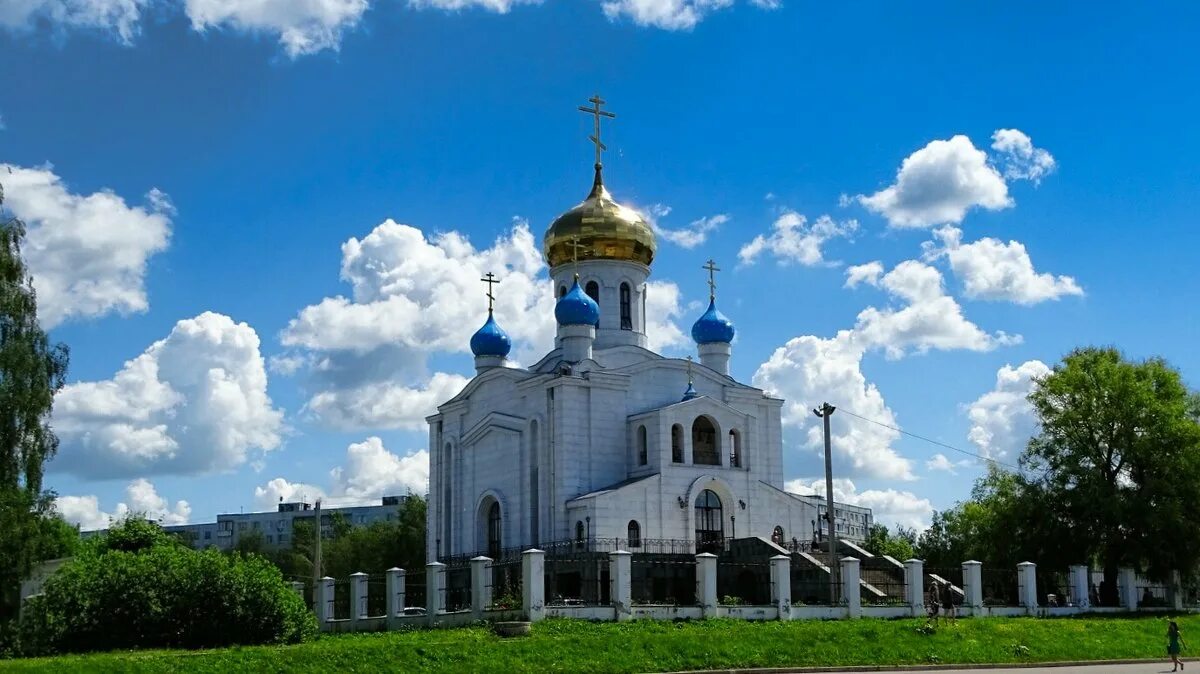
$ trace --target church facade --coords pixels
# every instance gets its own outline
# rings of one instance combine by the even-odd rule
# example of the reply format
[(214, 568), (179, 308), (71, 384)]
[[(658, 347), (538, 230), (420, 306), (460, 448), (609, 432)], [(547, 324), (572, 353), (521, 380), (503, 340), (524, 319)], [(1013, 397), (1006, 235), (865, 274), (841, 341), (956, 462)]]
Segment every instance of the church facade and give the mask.
[[(691, 328), (700, 360), (666, 358), (647, 349), (646, 283), (657, 248), (653, 231), (638, 213), (614, 201), (603, 183), (597, 130), (597, 158), (593, 187), (585, 200), (556, 219), (544, 236), (544, 251), (557, 300), (555, 348), (529, 367), (515, 367), (506, 361), (512, 343), (491, 314), (471, 341), (477, 373), (464, 389), (429, 417), (430, 472), (427, 533), (430, 559), (551, 545), (560, 542), (619, 538), (620, 546), (635, 553), (649, 540), (685, 541), (694, 552), (719, 549), (729, 539), (759, 537), (782, 544), (812, 541), (824, 500), (784, 492), (781, 411), (783, 401), (733, 379), (728, 372), (735, 326), (718, 310), (712, 291), (708, 308)], [(872, 516), (867, 509), (837, 504), (839, 536), (863, 540)]]

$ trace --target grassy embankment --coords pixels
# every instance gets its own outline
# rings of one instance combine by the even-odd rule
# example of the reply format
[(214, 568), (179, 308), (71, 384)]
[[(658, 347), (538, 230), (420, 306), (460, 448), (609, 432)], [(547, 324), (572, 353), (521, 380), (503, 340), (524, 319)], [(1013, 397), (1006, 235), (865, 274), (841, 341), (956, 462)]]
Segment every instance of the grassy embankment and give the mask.
[[(120, 652), (39, 659), (0, 661), (0, 673), (33, 671), (142, 672), (192, 671), (201, 672), (263, 671), (416, 672), (642, 672), (741, 667), (879, 666), (966, 663), (1000, 663), (1165, 657), (1165, 616), (1051, 619), (965, 619), (927, 635), (920, 630), (923, 620), (820, 621), (753, 623), (725, 620), (678, 623), (645, 621), (622, 624), (553, 620), (536, 624), (531, 637), (501, 640), (484, 627), (441, 630), (331, 636), (295, 646), (234, 648), (206, 651), (160, 651)], [(1200, 634), (1200, 615), (1179, 620), (1184, 635)]]

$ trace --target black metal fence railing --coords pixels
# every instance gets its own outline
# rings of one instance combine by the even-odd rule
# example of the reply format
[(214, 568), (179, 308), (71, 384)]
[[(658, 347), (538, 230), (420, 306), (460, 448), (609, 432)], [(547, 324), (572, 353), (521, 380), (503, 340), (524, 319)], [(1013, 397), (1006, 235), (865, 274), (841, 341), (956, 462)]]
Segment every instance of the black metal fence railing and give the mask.
[(696, 605), (696, 566), (694, 558), (684, 555), (655, 555), (653, 556), (635, 556), (631, 561), (631, 602), (636, 605), (660, 605), (691, 606)]
[(832, 592), (830, 575), (821, 569), (807, 565), (796, 564), (793, 560), (790, 570), (791, 593), (792, 604), (803, 605), (838, 605), (843, 602), (843, 595), (840, 584), (834, 584)]
[(545, 601), (547, 606), (563, 606), (600, 605), (609, 603), (609, 572), (607, 560), (593, 555), (593, 558), (579, 557), (561, 557), (547, 558), (544, 562)]
[(890, 579), (881, 579), (878, 578), (864, 581), (871, 587), (860, 587), (861, 604), (865, 606), (905, 606), (908, 602), (905, 594), (907, 586), (903, 583)]
[(471, 608), (471, 574), (469, 564), (446, 565), (444, 581), (445, 585), (442, 605), (445, 611), (449, 612), (467, 610)]
[(369, 574), (367, 582), (366, 615), (373, 617), (387, 615), (387, 589), (386, 576), (383, 574)]
[(489, 585), (491, 601), (490, 608), (510, 610), (521, 608), (523, 593), (522, 587), (523, 577), (521, 561), (506, 561), (490, 565), (485, 575), (486, 581)]
[(416, 574), (412, 575), (406, 575), (405, 586), (404, 608), (423, 609), (427, 606), (426, 579), (424, 574)]
[(1148, 584), (1140, 584), (1136, 586), (1139, 607), (1156, 608), (1168, 608), (1171, 604), (1168, 589), (1165, 585), (1150, 583)]
[(334, 580), (334, 589), (330, 617), (334, 619), (347, 619), (351, 618), (351, 582), (348, 580)]
[(719, 559), (717, 563), (717, 595), (719, 603), (733, 605), (747, 604), (752, 605), (770, 605), (773, 588), (769, 561), (727, 561)]
[(1010, 607), (1021, 606), (1017, 571), (1004, 569), (993, 569), (983, 568), (981, 574), (982, 601), (984, 606)]
[(1039, 604), (1049, 607), (1056, 607), (1075, 606), (1078, 602), (1074, 596), (1071, 586), (1069, 573), (1060, 571), (1054, 571), (1038, 569), (1037, 574), (1037, 590)]

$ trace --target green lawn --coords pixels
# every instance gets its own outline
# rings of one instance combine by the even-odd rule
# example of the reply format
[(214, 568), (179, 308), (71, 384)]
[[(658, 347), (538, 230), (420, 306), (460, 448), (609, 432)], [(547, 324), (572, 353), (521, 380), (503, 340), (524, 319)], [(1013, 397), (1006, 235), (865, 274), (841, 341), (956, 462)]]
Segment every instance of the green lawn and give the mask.
[[(32, 671), (145, 672), (189, 671), (356, 672), (637, 672), (736, 667), (823, 666), (880, 666), (903, 664), (1041, 662), (1090, 659), (1165, 658), (1166, 617), (1117, 617), (1095, 618), (1031, 619), (964, 619), (926, 635), (919, 630), (923, 620), (810, 621), (757, 623), (723, 620), (672, 623), (651, 621), (622, 624), (551, 620), (535, 625), (531, 637), (500, 640), (485, 627), (440, 630), (330, 636), (297, 646), (236, 648), (207, 651), (159, 651), (121, 652), (40, 659), (0, 661), (0, 673)], [(1200, 615), (1179, 620), (1185, 637), (1195, 634), (1200, 644)]]

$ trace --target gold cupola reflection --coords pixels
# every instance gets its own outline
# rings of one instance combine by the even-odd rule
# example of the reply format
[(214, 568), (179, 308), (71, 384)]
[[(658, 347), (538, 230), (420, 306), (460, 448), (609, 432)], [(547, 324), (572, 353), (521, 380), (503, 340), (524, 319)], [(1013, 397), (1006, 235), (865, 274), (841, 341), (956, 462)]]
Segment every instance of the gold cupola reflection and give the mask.
[(577, 260), (613, 260), (635, 262), (650, 266), (656, 250), (655, 238), (651, 227), (638, 212), (615, 201), (603, 184), (601, 154), (606, 147), (600, 140), (600, 118), (616, 116), (600, 108), (604, 101), (597, 96), (590, 99), (594, 107), (578, 107), (582, 111), (595, 116), (595, 134), (589, 138), (596, 146), (595, 178), (591, 191), (584, 201), (559, 216), (551, 225), (544, 236), (543, 251), (550, 268)]

